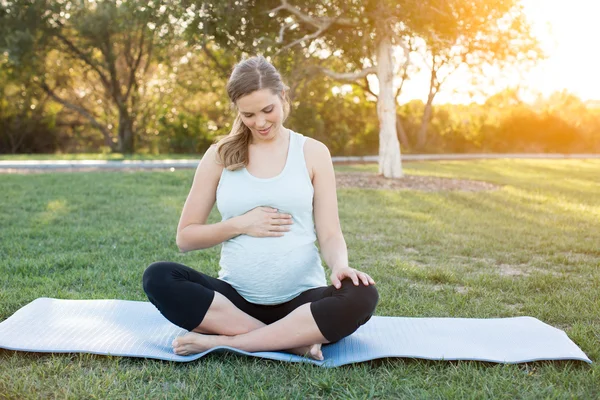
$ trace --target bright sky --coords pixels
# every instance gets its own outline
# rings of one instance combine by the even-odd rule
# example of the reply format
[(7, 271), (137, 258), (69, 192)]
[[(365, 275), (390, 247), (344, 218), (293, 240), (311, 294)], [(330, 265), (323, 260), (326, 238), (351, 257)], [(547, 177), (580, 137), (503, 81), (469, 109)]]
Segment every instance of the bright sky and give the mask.
[[(540, 63), (524, 76), (507, 76), (506, 74), (490, 72), (494, 77), (495, 89), (488, 88), (489, 94), (507, 87), (519, 85), (528, 86), (535, 91), (547, 95), (555, 91), (566, 89), (584, 100), (600, 100), (600, 78), (598, 74), (600, 70), (600, 57), (597, 53), (600, 46), (597, 41), (600, 37), (600, 0), (522, 0), (527, 18), (532, 22), (534, 34), (539, 38), (548, 58)], [(470, 78), (468, 73), (464, 73), (459, 70), (448, 81), (436, 98), (435, 103), (455, 102), (469, 102), (470, 98), (468, 91)], [(401, 101), (416, 98), (426, 99), (428, 88), (428, 75), (426, 71), (405, 84), (405, 89)], [(486, 96), (475, 96), (472, 100), (481, 101)]]

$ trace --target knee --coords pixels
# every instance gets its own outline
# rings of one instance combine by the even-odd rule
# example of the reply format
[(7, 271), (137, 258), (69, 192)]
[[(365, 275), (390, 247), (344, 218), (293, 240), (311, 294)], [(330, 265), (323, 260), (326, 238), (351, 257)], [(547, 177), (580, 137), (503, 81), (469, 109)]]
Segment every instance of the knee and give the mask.
[(367, 322), (374, 313), (379, 297), (377, 289), (373, 285), (365, 286), (361, 281), (357, 287), (350, 279), (343, 279), (341, 289), (334, 289), (333, 296), (311, 304), (311, 309), (316, 322), (323, 335), (330, 343), (334, 343), (356, 331), (359, 327)]
[(342, 282), (342, 287), (347, 292), (345, 298), (347, 303), (346, 308), (353, 310), (357, 318), (363, 323), (367, 321), (373, 314), (379, 299), (378, 291), (374, 285), (365, 286), (361, 281), (357, 287), (350, 279), (344, 279)]
[(154, 291), (159, 287), (167, 282), (169, 277), (172, 270), (171, 263), (167, 262), (156, 262), (149, 265), (144, 272), (142, 279), (143, 289), (147, 295), (148, 294)]

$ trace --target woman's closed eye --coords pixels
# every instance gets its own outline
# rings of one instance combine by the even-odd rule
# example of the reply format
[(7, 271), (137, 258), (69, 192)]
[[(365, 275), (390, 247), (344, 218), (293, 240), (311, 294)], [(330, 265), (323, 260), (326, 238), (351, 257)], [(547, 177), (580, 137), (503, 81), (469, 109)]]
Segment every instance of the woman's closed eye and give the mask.
[[(264, 110), (265, 113), (271, 113), (274, 109), (274, 107), (268, 110)], [(253, 116), (253, 114), (244, 114), (244, 116), (248, 118)]]

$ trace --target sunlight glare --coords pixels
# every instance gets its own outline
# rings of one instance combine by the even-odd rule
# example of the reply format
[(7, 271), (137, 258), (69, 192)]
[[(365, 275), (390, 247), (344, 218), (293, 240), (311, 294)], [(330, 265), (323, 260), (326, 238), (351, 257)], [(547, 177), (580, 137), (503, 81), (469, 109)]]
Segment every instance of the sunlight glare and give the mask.
[(562, 89), (567, 89), (585, 100), (592, 99), (600, 99), (600, 79), (597, 78), (598, 70), (595, 40), (600, 37), (600, 25), (597, 20), (600, 15), (600, 0), (572, 0), (568, 2), (553, 0), (523, 0), (526, 16), (532, 21), (534, 32), (540, 39), (543, 47), (549, 57), (538, 65), (530, 76), (532, 84), (545, 94)]

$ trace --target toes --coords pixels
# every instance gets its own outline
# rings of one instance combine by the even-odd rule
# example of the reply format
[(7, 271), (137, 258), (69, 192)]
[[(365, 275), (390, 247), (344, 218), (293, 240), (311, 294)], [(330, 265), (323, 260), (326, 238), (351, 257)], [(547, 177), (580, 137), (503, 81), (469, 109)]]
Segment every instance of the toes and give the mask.
[(310, 351), (310, 357), (316, 360), (322, 360), (324, 359), (320, 344), (315, 345), (311, 346)]
[(174, 353), (178, 355), (185, 355), (189, 354), (185, 351), (185, 349), (178, 347), (179, 348), (174, 348)]

